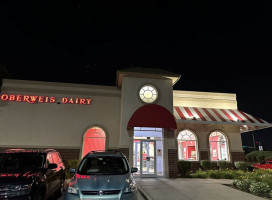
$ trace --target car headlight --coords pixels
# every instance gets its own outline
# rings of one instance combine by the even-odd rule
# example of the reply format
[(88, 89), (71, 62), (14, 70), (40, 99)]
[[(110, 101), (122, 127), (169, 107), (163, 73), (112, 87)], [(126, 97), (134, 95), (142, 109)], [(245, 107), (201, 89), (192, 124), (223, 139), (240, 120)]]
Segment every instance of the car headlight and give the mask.
[(78, 189), (72, 186), (69, 186), (67, 192), (71, 194), (78, 194)]
[(135, 186), (133, 183), (130, 183), (123, 191), (124, 194), (128, 193), (132, 193), (135, 192), (136, 187)]

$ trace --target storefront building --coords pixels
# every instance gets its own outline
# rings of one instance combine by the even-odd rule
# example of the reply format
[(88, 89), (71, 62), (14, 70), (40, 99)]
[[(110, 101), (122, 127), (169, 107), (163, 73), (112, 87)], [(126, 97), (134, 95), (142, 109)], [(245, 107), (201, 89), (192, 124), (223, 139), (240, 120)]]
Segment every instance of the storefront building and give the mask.
[(180, 75), (161, 70), (134, 68), (117, 70), (116, 77), (116, 86), (106, 86), (60, 83), (4, 79), (1, 90), (0, 107), (0, 151), (10, 148), (54, 148), (60, 152), (64, 160), (75, 159), (81, 159), (87, 152), (95, 150), (117, 150), (123, 152), (127, 157), (131, 166), (138, 167), (139, 171), (138, 175), (142, 177), (177, 177), (179, 172), (177, 166), (178, 160), (190, 160), (196, 165), (202, 160), (226, 160), (232, 162), (244, 159), (244, 153), (242, 148), (241, 133), (258, 129), (272, 127), (270, 123), (238, 110), (235, 94), (186, 91), (179, 91), (173, 90), (173, 86), (180, 79)]

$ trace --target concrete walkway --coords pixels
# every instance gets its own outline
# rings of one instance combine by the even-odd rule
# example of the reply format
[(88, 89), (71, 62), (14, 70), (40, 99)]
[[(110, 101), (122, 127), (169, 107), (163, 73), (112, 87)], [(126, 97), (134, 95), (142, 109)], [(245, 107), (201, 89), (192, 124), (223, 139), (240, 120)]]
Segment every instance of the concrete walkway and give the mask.
[(139, 190), (146, 199), (151, 200), (262, 200), (266, 199), (248, 193), (237, 190), (223, 184), (231, 184), (233, 180), (223, 179), (195, 179), (179, 178), (175, 179), (155, 178), (135, 178), (139, 188)]

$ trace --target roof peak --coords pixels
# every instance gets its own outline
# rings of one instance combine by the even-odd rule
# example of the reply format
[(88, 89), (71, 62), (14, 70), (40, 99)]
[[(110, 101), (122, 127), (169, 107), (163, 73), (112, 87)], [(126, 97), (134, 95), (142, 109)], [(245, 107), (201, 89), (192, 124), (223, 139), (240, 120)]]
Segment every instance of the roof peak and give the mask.
[(171, 72), (160, 68), (152, 67), (126, 67), (128, 68), (123, 68), (116, 71), (119, 72), (129, 72), (136, 73), (151, 74), (155, 74), (176, 76), (180, 77), (180, 75), (176, 73)]
[(134, 77), (151, 78), (164, 78), (171, 79), (173, 85), (180, 79), (180, 75), (172, 72), (170, 72), (160, 68), (141, 67), (130, 67), (126, 68), (123, 68), (119, 70), (117, 70), (117, 86), (120, 87), (122, 86), (122, 80), (124, 76)]

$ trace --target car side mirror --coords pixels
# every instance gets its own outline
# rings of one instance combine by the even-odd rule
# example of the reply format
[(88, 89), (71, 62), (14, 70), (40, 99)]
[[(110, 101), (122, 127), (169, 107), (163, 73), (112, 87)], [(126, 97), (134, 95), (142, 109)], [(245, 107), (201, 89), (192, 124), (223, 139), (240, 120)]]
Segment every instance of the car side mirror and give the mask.
[(48, 169), (55, 169), (59, 166), (58, 165), (54, 163), (50, 163), (49, 165), (48, 163)]
[(138, 168), (133, 168), (135, 167), (131, 168), (131, 173), (134, 173), (138, 171)]
[(69, 171), (71, 173), (76, 173), (76, 169), (71, 168)]

